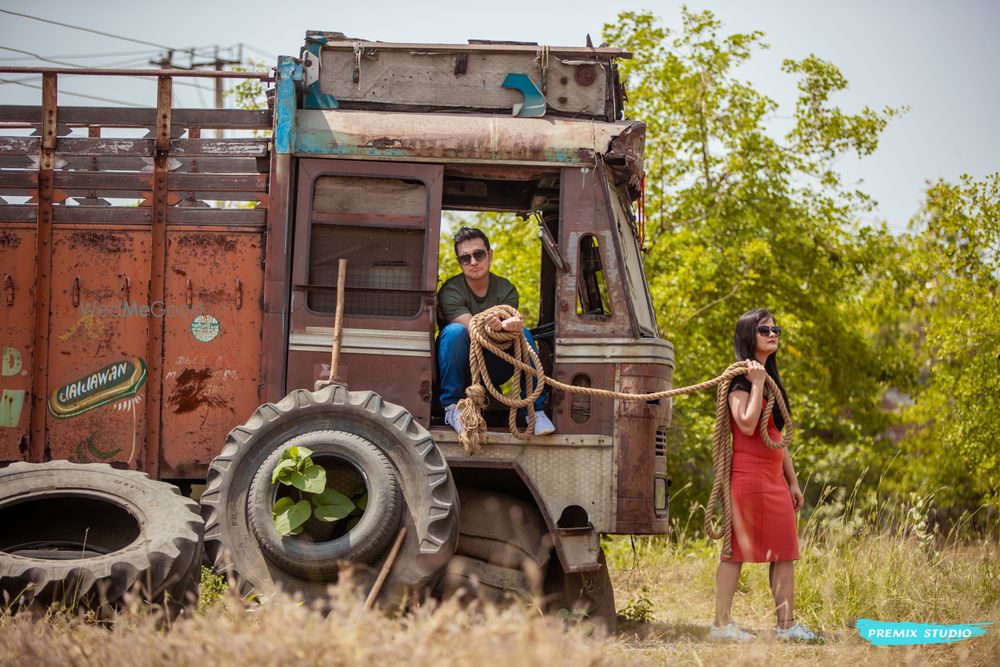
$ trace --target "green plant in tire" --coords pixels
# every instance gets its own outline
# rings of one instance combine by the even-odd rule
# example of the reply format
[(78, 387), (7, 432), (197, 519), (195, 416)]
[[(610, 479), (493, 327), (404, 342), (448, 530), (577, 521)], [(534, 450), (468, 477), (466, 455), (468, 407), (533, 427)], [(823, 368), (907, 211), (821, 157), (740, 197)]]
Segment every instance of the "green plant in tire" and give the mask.
[(353, 500), (335, 489), (326, 487), (327, 479), (325, 469), (312, 461), (312, 451), (304, 447), (290, 446), (283, 453), (272, 474), (272, 485), (281, 484), (295, 488), (294, 496), (283, 496), (276, 501), (272, 508), (273, 519), (280, 536), (299, 535), (311, 516), (323, 522), (332, 523), (350, 516), (355, 524), (366, 507), (367, 496), (366, 492)]

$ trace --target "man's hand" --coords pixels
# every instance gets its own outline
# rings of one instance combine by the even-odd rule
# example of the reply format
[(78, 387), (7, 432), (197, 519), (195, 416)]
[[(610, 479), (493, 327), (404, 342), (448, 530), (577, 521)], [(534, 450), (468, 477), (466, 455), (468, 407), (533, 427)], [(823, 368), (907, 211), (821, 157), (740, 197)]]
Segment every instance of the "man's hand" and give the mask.
[(502, 321), (501, 326), (502, 330), (509, 332), (521, 331), (524, 327), (523, 320), (519, 317), (515, 316), (506, 319)]
[(492, 313), (485, 319), (485, 326), (489, 329), (493, 331), (500, 331), (503, 327), (502, 328), (503, 323), (500, 317), (496, 313)]

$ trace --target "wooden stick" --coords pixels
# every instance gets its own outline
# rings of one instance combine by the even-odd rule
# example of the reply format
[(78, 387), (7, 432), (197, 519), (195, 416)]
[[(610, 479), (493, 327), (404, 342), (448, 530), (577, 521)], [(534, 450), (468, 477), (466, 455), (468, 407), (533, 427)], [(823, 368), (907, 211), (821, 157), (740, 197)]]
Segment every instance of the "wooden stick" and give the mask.
[(339, 380), (338, 376), (341, 348), (343, 324), (343, 319), (345, 295), (345, 284), (347, 263), (347, 259), (340, 258), (338, 264), (338, 271), (335, 318), (331, 356), (331, 364), (329, 378), (329, 382), (335, 382)]
[(374, 605), (375, 601), (394, 563), (406, 534), (406, 527), (402, 526), (400, 531), (388, 555), (368, 596), (365, 603), (365, 609), (371, 609)]

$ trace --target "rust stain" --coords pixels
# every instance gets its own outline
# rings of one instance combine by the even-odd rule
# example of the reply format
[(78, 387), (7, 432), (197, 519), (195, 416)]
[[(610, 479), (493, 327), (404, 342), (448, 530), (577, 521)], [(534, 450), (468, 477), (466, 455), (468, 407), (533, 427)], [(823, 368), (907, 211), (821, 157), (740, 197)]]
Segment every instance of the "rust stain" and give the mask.
[(73, 248), (82, 248), (90, 250), (94, 250), (104, 253), (120, 253), (126, 249), (127, 236), (115, 232), (93, 231), (74, 231), (71, 236), (70, 246)]
[(202, 406), (210, 408), (227, 407), (227, 401), (209, 391), (208, 384), (211, 380), (213, 371), (209, 368), (195, 369), (188, 368), (181, 372), (176, 379), (176, 384), (167, 400), (169, 404), (174, 406), (173, 414), (180, 414), (192, 412)]
[(0, 247), (19, 248), (21, 241), (20, 235), (14, 233), (14, 232), (4, 230), (0, 232)]
[(192, 234), (184, 234), (179, 237), (177, 241), (178, 246), (191, 249), (194, 248), (208, 250), (215, 252), (234, 252), (237, 248), (237, 241), (230, 237), (224, 235), (214, 234), (194, 233)]

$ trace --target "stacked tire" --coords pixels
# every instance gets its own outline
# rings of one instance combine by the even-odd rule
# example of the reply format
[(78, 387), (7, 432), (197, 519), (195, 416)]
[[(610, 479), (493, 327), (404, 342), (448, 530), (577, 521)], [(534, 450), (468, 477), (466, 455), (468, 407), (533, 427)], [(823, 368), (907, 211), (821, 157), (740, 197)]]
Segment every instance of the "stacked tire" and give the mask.
[[(384, 605), (421, 595), (436, 584), (454, 551), (458, 535), (459, 499), (446, 461), (429, 434), (404, 408), (384, 401), (378, 394), (368, 391), (351, 392), (339, 384), (314, 392), (295, 390), (277, 404), (263, 404), (244, 425), (233, 430), (209, 470), (206, 489), (201, 498), (208, 558), (217, 570), (234, 574), (245, 592), (267, 593), (279, 589), (310, 599), (322, 598), (348, 565), (354, 582), (367, 590), (372, 586), (402, 528), (407, 531), (377, 598)], [(271, 517), (277, 490), (270, 480), (283, 451), (293, 445), (307, 447), (317, 465), (327, 461), (349, 465), (363, 478), (369, 501), (358, 523), (344, 534), (329, 540), (310, 541), (300, 536), (280, 536)]]
[(90, 609), (111, 610), (131, 591), (154, 603), (184, 603), (195, 593), (202, 556), (202, 523), (197, 503), (183, 496), (175, 486), (154, 480), (142, 472), (117, 470), (106, 464), (75, 464), (64, 460), (40, 464), (14, 463), (0, 470), (0, 596), (5, 608), (58, 604), (72, 608), (81, 605)]

